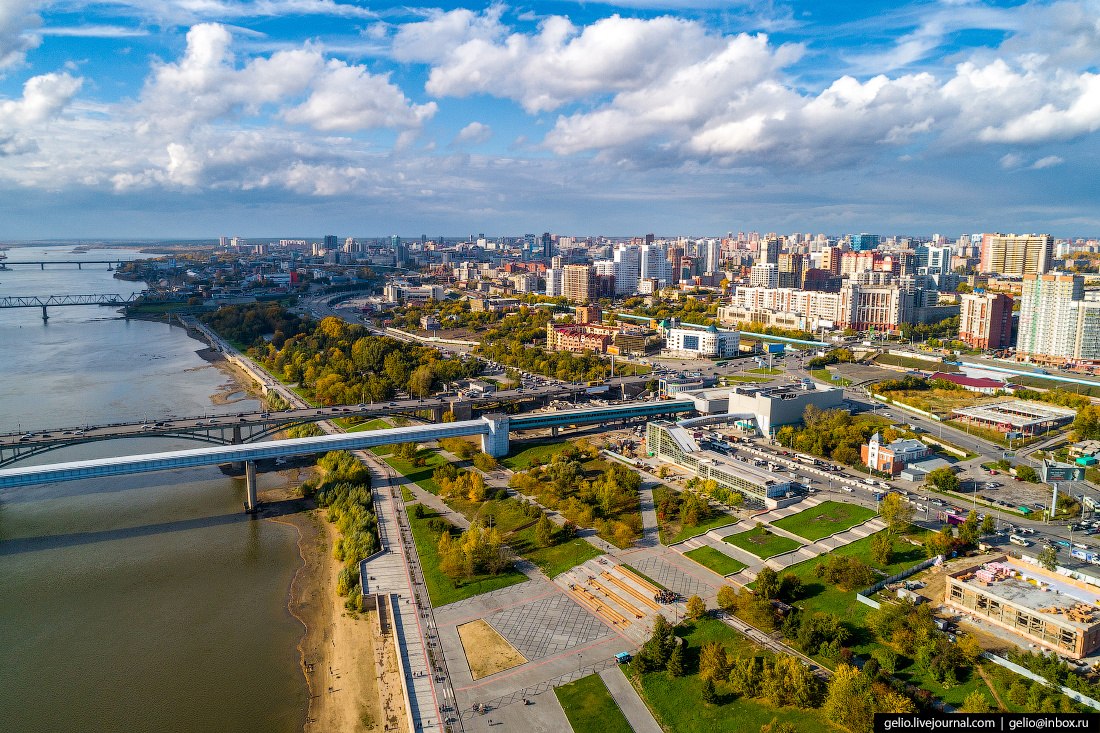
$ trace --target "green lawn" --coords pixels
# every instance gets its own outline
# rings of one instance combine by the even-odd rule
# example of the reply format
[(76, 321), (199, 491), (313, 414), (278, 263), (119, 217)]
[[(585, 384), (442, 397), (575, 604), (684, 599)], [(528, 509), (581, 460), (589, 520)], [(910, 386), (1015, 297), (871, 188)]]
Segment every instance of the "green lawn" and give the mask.
[(757, 377), (753, 377), (741, 375), (727, 375), (719, 378), (727, 382), (756, 384), (766, 381)]
[(555, 688), (554, 692), (566, 715), (572, 728), (575, 733), (632, 733), (632, 728), (610, 694), (605, 684), (598, 674), (592, 674), (566, 685)]
[(684, 525), (678, 521), (658, 521), (660, 542), (665, 545), (671, 545), (697, 535), (702, 534), (712, 529), (737, 523), (737, 518), (724, 512), (716, 511), (712, 516), (695, 525)]
[(709, 546), (704, 546), (684, 553), (685, 556), (721, 575), (728, 575), (738, 572), (746, 567), (746, 565)]
[(527, 576), (511, 568), (498, 576), (481, 575), (465, 580), (454, 581), (442, 573), (439, 566), (438, 546), (439, 536), (431, 531), (428, 525), (429, 520), (437, 515), (430, 513), (421, 519), (416, 519), (410, 511), (409, 519), (415, 544), (422, 568), (426, 587), (433, 606), (441, 606), (483, 593), (502, 588), (525, 581)]
[(849, 386), (852, 382), (848, 379), (822, 368), (820, 369), (810, 370), (811, 376), (823, 382), (840, 386)]
[(756, 527), (751, 530), (735, 534), (725, 538), (724, 541), (749, 552), (763, 559), (794, 550), (802, 546), (798, 542), (789, 538), (771, 533), (764, 527)]
[[(371, 431), (375, 430), (388, 429), (392, 427), (390, 423), (384, 418), (375, 418), (364, 422), (346, 427), (345, 431), (350, 433), (355, 432)], [(346, 419), (342, 418), (336, 422), (340, 423)]]
[(424, 466), (418, 466), (409, 461), (398, 458), (388, 453), (377, 453), (381, 455), (386, 455), (385, 460), (392, 468), (403, 475), (409, 480), (432, 494), (438, 494), (441, 490), (432, 477), (436, 468), (446, 463), (444, 458), (433, 450), (421, 449), (418, 454), (418, 459), (424, 458)]
[(501, 464), (513, 471), (524, 471), (534, 465), (548, 463), (554, 456), (567, 448), (571, 442), (567, 440), (557, 440), (553, 441), (539, 441), (535, 442), (527, 441), (513, 441), (510, 454), (501, 460)]
[(718, 620), (705, 619), (692, 623), (681, 624), (675, 632), (686, 640), (685, 659), (686, 676), (673, 678), (663, 671), (631, 676), (633, 683), (664, 730), (679, 733), (754, 733), (774, 719), (792, 724), (799, 733), (835, 730), (819, 710), (804, 710), (792, 707), (776, 708), (762, 700), (734, 696), (724, 682), (717, 683), (718, 703), (703, 704), (698, 669), (700, 648), (709, 641), (719, 641), (735, 656), (767, 656), (764, 652)]
[(880, 364), (890, 365), (932, 372), (938, 371), (945, 372), (959, 372), (960, 370), (958, 366), (940, 361), (932, 361), (921, 359), (888, 354), (881, 354), (873, 360)]
[(775, 367), (761, 367), (747, 370), (748, 373), (767, 375), (775, 375), (783, 373), (783, 369)]
[(832, 501), (825, 501), (818, 505), (797, 514), (772, 522), (775, 526), (793, 533), (812, 541), (818, 540), (857, 525), (875, 516), (875, 511), (864, 507)]

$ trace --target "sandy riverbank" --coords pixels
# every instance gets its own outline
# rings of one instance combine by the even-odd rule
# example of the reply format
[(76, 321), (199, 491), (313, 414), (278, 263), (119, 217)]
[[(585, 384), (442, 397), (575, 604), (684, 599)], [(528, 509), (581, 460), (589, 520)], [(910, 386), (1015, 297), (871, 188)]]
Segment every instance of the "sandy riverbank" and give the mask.
[(393, 655), (377, 635), (377, 621), (374, 614), (350, 614), (345, 610), (344, 601), (335, 591), (337, 578), (342, 566), (332, 556), (332, 547), (338, 533), (311, 501), (293, 498), (287, 490), (264, 492), (260, 498), (271, 506), (293, 509), (270, 520), (294, 526), (298, 534), (298, 548), (303, 562), (292, 582), (288, 603), (289, 610), (306, 628), (298, 646), (303, 673), (309, 687), (310, 701), (305, 733), (367, 732), (384, 730), (385, 725), (379, 692), (400, 684)]

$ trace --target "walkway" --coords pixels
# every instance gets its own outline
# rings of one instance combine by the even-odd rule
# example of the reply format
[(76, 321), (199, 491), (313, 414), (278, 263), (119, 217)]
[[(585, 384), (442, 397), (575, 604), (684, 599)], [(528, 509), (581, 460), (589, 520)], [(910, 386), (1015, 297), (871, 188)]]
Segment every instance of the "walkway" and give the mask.
[(612, 697), (626, 718), (634, 733), (662, 733), (662, 730), (635, 689), (626, 678), (621, 668), (617, 667), (606, 669), (599, 673)]

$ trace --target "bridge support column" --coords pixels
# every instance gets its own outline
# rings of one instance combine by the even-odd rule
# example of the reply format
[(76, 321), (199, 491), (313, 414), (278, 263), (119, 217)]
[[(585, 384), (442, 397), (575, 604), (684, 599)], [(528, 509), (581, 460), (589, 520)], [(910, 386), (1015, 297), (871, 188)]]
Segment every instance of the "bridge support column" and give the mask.
[(82, 263), (78, 262), (78, 270), (82, 270)]
[(49, 319), (48, 315), (47, 308), (44, 304), (42, 307), (42, 320), (44, 321), (48, 321)]
[(245, 461), (246, 494), (245, 511), (250, 514), (257, 510), (256, 468), (254, 461)]
[(496, 415), (486, 416), (482, 418), (488, 424), (489, 432), (481, 435), (481, 447), (483, 452), (495, 458), (501, 458), (507, 455), (510, 447), (509, 436), (509, 417), (500, 413)]
[(557, 437), (559, 433), (559, 426), (554, 425), (556, 426), (551, 426), (551, 436), (553, 437)]
[(464, 421), (472, 419), (472, 404), (468, 401), (455, 400), (450, 403), (450, 409), (454, 414), (456, 421)]

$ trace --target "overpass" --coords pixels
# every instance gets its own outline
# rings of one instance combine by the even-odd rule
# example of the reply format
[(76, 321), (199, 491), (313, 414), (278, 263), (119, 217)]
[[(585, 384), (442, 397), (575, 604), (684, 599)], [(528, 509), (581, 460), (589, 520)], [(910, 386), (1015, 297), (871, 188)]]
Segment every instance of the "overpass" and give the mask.
[(695, 404), (687, 399), (655, 402), (643, 402), (515, 417), (494, 415), (472, 420), (281, 440), (239, 445), (206, 447), (186, 450), (86, 460), (27, 467), (0, 469), (0, 489), (23, 487), (43, 483), (61, 482), (232, 463), (244, 463), (246, 468), (247, 499), (246, 511), (254, 511), (256, 507), (255, 461), (321, 453), (337, 450), (351, 451), (402, 442), (424, 442), (448, 437), (481, 436), (482, 451), (500, 458), (509, 452), (509, 431), (587, 425), (694, 411)]
[(41, 307), (43, 321), (48, 320), (47, 308), (62, 306), (87, 306), (91, 305), (108, 306), (125, 306), (133, 303), (140, 296), (136, 294), (125, 296), (116, 293), (110, 294), (49, 295), (45, 296), (12, 296), (0, 297), (0, 309), (15, 308)]

